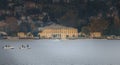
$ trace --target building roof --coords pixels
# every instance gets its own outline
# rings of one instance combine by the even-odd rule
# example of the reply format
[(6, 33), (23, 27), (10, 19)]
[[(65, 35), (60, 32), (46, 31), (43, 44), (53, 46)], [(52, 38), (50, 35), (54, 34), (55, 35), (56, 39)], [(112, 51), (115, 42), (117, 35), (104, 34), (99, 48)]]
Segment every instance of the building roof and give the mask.
[(6, 32), (0, 31), (0, 34), (7, 35), (7, 33)]
[(65, 28), (70, 29), (71, 28), (72, 29), (76, 29), (72, 27), (69, 27), (57, 24), (51, 24), (51, 25), (43, 27), (43, 29), (67, 29)]

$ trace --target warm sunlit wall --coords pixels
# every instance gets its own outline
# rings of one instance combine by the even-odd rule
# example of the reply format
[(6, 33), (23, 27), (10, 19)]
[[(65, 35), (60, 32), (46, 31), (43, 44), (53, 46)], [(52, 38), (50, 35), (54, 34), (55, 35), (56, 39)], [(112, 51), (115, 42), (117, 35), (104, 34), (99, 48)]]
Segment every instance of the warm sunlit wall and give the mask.
[(20, 32), (17, 34), (19, 38), (25, 38), (26, 36), (24, 32)]
[(94, 37), (101, 37), (101, 32), (93, 32), (89, 34), (91, 35), (89, 36)]
[[(61, 28), (57, 29), (45, 29), (41, 32), (39, 34), (41, 39), (42, 38), (44, 37), (45, 38), (53, 38), (53, 36), (51, 35), (58, 34), (59, 34), (61, 39), (72, 38), (78, 38), (78, 30), (74, 28)], [(67, 36), (68, 36), (68, 37), (67, 38)]]

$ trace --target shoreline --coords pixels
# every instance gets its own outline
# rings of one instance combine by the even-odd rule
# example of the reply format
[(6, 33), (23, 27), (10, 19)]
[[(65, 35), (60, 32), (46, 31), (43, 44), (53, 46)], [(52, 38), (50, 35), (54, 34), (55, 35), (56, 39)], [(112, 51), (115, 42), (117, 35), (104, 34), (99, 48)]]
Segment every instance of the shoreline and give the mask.
[(118, 39), (90, 39), (86, 38), (88, 39), (0, 39), (1, 40), (120, 40)]
[(10, 37), (6, 39), (0, 39), (1, 40), (120, 40), (120, 39), (113, 39), (101, 38), (83, 38), (71, 39), (44, 39), (32, 38), (22, 38), (14, 37)]

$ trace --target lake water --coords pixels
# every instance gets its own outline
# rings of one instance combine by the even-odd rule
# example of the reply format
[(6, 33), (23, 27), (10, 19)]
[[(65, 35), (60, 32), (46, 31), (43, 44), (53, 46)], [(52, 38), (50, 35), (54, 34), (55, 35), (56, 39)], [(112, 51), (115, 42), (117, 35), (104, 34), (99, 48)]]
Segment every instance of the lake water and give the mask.
[[(116, 64), (120, 64), (120, 41), (118, 40), (103, 40), (95, 39), (97, 40), (87, 39), (82, 39), (80, 40), (0, 40), (0, 65), (80, 65), (89, 64), (93, 65), (102, 64), (111, 64), (115, 65)], [(3, 49), (2, 47), (6, 45), (9, 45), (14, 47), (14, 49)], [(31, 49), (23, 48), (25, 49), (20, 49), (18, 48), (22, 46), (20, 45), (29, 45)]]

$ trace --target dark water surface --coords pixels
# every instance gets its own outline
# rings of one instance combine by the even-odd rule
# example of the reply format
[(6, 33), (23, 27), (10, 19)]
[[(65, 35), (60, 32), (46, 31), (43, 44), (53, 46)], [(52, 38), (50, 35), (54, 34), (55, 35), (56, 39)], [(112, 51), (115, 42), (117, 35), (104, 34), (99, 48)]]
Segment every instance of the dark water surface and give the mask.
[[(80, 40), (0, 40), (0, 65), (68, 65), (75, 64), (73, 65), (90, 64), (95, 64), (93, 65), (100, 64), (120, 64), (120, 41), (118, 40), (94, 40), (86, 39), (82, 39)], [(15, 48), (13, 49), (3, 49), (2, 47), (6, 45), (9, 45), (13, 47)], [(23, 45), (29, 45), (29, 46), (31, 49), (26, 48), (22, 49), (18, 49)]]

